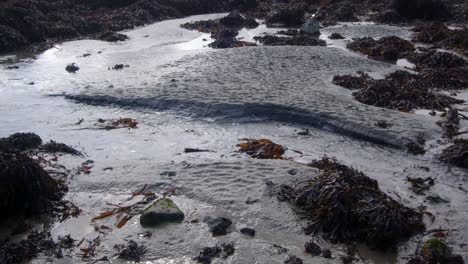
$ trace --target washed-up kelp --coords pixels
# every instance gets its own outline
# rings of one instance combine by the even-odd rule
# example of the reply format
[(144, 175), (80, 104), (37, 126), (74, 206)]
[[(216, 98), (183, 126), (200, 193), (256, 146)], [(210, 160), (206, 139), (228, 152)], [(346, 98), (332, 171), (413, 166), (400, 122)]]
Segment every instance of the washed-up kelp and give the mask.
[(468, 168), (468, 140), (464, 139), (456, 139), (452, 145), (443, 150), (441, 156), (440, 154), (440, 159), (443, 161), (459, 167)]
[(43, 149), (45, 152), (52, 153), (64, 153), (74, 155), (81, 155), (81, 152), (63, 143), (59, 143), (52, 140), (51, 141), (43, 145)]
[(273, 142), (267, 139), (258, 139), (260, 140), (252, 139), (241, 139), (241, 141), (245, 141), (245, 143), (241, 143), (237, 145), (241, 149), (238, 151), (244, 152), (254, 158), (263, 159), (282, 159), (282, 155), (286, 152), (284, 147)]
[(219, 246), (217, 245), (213, 247), (206, 247), (201, 250), (198, 255), (199, 256), (194, 257), (193, 259), (199, 263), (207, 264), (211, 263), (214, 258), (218, 258), (220, 257), (224, 259), (225, 259), (234, 254), (235, 252), (234, 244), (230, 243), (224, 243)]
[(423, 217), (422, 213), (403, 205), (382, 192), (379, 188), (377, 181), (370, 178), (363, 173), (354, 169), (338, 163), (334, 160), (329, 158), (324, 158), (309, 165), (324, 171), (318, 176), (290, 189), (293, 199), (289, 201), (304, 211), (310, 221), (306, 229), (306, 233), (319, 234), (333, 242), (348, 242), (352, 241), (365, 243), (372, 248), (385, 250), (393, 248), (397, 242), (424, 230)]
[(118, 255), (120, 259), (131, 261), (140, 262), (141, 258), (146, 252), (147, 251), (146, 247), (142, 245), (138, 245), (135, 241), (131, 240), (125, 245), (118, 245), (114, 246), (115, 249), (119, 251)]
[(0, 210), (2, 213), (2, 220), (13, 215), (30, 216), (34, 214), (46, 212), (51, 206), (51, 201), (57, 201), (63, 193), (64, 187), (62, 183), (54, 179), (34, 160), (23, 154), (12, 152), (0, 151)]
[(414, 45), (410, 42), (401, 38), (394, 36), (387, 36), (389, 37), (384, 37), (378, 40), (374, 40), (374, 39), (370, 37), (358, 38), (354, 39), (353, 42), (347, 44), (347, 48), (351, 50), (360, 52), (367, 55), (372, 59), (390, 61), (395, 61), (402, 57), (407, 52), (411, 52), (415, 50)]

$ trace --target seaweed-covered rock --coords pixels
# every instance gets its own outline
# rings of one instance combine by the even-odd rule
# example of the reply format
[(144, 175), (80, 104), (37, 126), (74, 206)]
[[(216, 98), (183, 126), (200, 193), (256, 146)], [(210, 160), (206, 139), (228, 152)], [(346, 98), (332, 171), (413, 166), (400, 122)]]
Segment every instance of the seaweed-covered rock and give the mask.
[(347, 44), (347, 48), (351, 50), (360, 52), (367, 55), (371, 58), (377, 60), (391, 61), (395, 61), (403, 56), (405, 53), (415, 51), (414, 45), (410, 42), (401, 38), (394, 36), (387, 36), (389, 37), (384, 37), (378, 40), (374, 40), (373, 38), (369, 37), (359, 38), (353, 39), (353, 42)]
[(283, 37), (272, 35), (267, 35), (254, 37), (255, 40), (258, 41), (264, 45), (269, 46), (325, 46), (326, 42), (318, 38), (318, 36), (313, 34), (302, 34), (289, 37)]
[(7, 149), (11, 150), (22, 151), (39, 147), (42, 143), (42, 139), (37, 135), (33, 133), (15, 133), (6, 138), (0, 138), (0, 149)]
[(13, 51), (27, 44), (27, 41), (23, 35), (18, 31), (10, 27), (2, 25), (0, 25), (0, 52), (2, 51), (6, 52)]
[(291, 190), (293, 197), (290, 201), (305, 212), (310, 222), (306, 228), (306, 232), (319, 234), (333, 242), (348, 242), (353, 241), (365, 243), (370, 247), (384, 250), (392, 248), (401, 240), (406, 239), (415, 234), (424, 230), (423, 214), (401, 204), (381, 191), (376, 181), (368, 177), (363, 173), (341, 164), (330, 158), (323, 158), (322, 160), (313, 162), (310, 166), (323, 170), (322, 174), (301, 184)]
[(101, 40), (105, 41), (110, 42), (124, 41), (128, 39), (128, 36), (120, 33), (118, 33), (111, 31), (106, 31), (104, 32), (98, 36), (98, 39)]
[(409, 61), (415, 64), (420, 68), (449, 68), (462, 67), (467, 65), (467, 61), (464, 59), (454, 54), (449, 52), (431, 51), (416, 53), (412, 53), (408, 58)]
[(353, 90), (364, 88), (369, 80), (372, 80), (369, 75), (365, 74), (361, 74), (360, 76), (344, 75), (337, 75), (333, 77), (332, 83), (336, 85), (341, 86), (348, 89)]
[(173, 201), (167, 198), (163, 198), (156, 201), (151, 205), (145, 209), (140, 217), (140, 224), (145, 227), (158, 226), (165, 223), (178, 223), (184, 221), (184, 214), (177, 206)]
[(468, 168), (468, 140), (464, 139), (456, 139), (452, 145), (443, 150), (439, 158), (443, 161), (459, 167)]
[(321, 21), (326, 22), (326, 24), (333, 24), (337, 21), (344, 22), (351, 22), (358, 21), (356, 14), (356, 10), (355, 6), (351, 3), (347, 1), (330, 1), (329, 4), (321, 6), (316, 15), (315, 18)]
[(249, 28), (254, 28), (258, 26), (259, 25), (254, 18), (250, 17), (248, 17), (244, 18), (238, 11), (234, 11), (230, 13), (227, 16), (220, 19), (219, 22), (223, 25), (227, 27), (234, 28), (240, 28), (244, 27)]
[(36, 161), (23, 154), (11, 152), (7, 152), (0, 150), (0, 210), (2, 214), (0, 221), (12, 216), (31, 216), (35, 214), (43, 213), (51, 209), (51, 202), (59, 199), (63, 193), (63, 189), (60, 183), (52, 178)]

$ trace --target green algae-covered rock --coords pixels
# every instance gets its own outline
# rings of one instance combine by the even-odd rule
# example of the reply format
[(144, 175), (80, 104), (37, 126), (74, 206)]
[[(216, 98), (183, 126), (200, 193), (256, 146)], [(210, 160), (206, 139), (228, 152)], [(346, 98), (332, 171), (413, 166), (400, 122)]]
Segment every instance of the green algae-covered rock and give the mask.
[(155, 201), (150, 207), (146, 208), (140, 217), (140, 224), (145, 227), (149, 227), (156, 226), (166, 223), (176, 223), (184, 221), (184, 213), (175, 204), (172, 200), (166, 198), (162, 198)]

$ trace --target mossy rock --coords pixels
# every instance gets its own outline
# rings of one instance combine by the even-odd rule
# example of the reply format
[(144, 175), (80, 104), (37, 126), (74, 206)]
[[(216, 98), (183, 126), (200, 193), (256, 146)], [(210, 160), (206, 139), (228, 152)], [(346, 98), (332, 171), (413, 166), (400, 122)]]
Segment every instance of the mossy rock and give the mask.
[(443, 257), (449, 254), (450, 254), (449, 249), (447, 245), (444, 241), (437, 238), (432, 238), (427, 241), (424, 244), (422, 248), (421, 255), (426, 259), (438, 258)]
[(151, 227), (158, 226), (165, 223), (178, 223), (184, 221), (184, 214), (176, 204), (172, 200), (165, 198), (161, 198), (156, 201), (151, 205), (147, 208), (144, 211), (140, 217), (140, 224), (145, 227)]

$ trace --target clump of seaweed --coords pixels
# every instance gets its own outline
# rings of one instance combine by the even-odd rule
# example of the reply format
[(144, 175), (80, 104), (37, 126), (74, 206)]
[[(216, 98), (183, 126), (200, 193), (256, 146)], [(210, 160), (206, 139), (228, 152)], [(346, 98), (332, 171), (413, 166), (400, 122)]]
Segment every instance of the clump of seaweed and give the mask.
[(42, 143), (42, 139), (37, 135), (33, 133), (16, 133), (9, 136), (10, 137), (2, 138), (0, 140), (0, 149), (5, 149), (22, 151), (30, 149), (39, 147)]
[(405, 53), (409, 52), (413, 52), (415, 49), (414, 45), (410, 42), (401, 38), (394, 36), (390, 36), (375, 40), (370, 37), (358, 38), (354, 39), (353, 42), (347, 44), (347, 48), (351, 50), (360, 52), (368, 56), (372, 59), (378, 60), (391, 61), (395, 61), (402, 57)]
[(333, 242), (362, 242), (373, 248), (385, 250), (394, 248), (398, 241), (408, 238), (413, 235), (423, 231), (425, 227), (422, 221), (423, 215), (419, 212), (403, 205), (382, 192), (379, 188), (377, 181), (370, 178), (361, 172), (339, 163), (333, 159), (325, 157), (321, 160), (313, 162), (309, 165), (324, 171), (317, 177), (306, 181), (291, 189), (292, 197), (289, 201), (304, 211), (310, 221), (306, 229), (306, 233), (319, 234)]
[(39, 253), (44, 253), (47, 255), (56, 257), (61, 259), (62, 255), (61, 248), (62, 248), (61, 244), (55, 243), (52, 239), (50, 233), (46, 232), (33, 232), (27, 237), (28, 238), (16, 243), (12, 242), (8, 242), (1, 244), (0, 249), (0, 263), (26, 263), (30, 260), (36, 257)]
[(452, 145), (443, 150), (439, 158), (443, 161), (453, 165), (465, 168), (468, 168), (468, 140), (464, 139), (456, 139)]
[(121, 259), (131, 261), (140, 262), (141, 258), (146, 252), (146, 247), (142, 245), (138, 245), (135, 241), (132, 240), (128, 241), (126, 245), (117, 245), (113, 248), (119, 250), (118, 257)]
[(275, 143), (270, 140), (266, 139), (258, 139), (260, 140), (252, 139), (245, 138), (240, 140), (246, 142), (236, 145), (240, 148), (239, 152), (244, 152), (254, 158), (261, 159), (282, 159), (282, 156), (285, 152), (285, 147), (282, 146)]
[(373, 79), (370, 76), (364, 73), (362, 73), (358, 76), (348, 75), (337, 75), (333, 77), (332, 83), (334, 84), (351, 90), (355, 90), (360, 89), (366, 86), (368, 81)]
[(326, 41), (319, 39), (318, 35), (302, 33), (300, 34), (288, 37), (278, 36), (269, 34), (262, 36), (257, 36), (253, 39), (267, 46), (326, 46)]
[(52, 140), (51, 141), (43, 145), (43, 149), (45, 152), (54, 153), (64, 153), (74, 155), (82, 155), (82, 153), (75, 149), (63, 143), (59, 143)]
[(413, 63), (417, 65), (418, 68), (449, 68), (462, 67), (467, 65), (467, 61), (462, 58), (449, 52), (443, 52), (431, 50), (417, 53), (413, 53), (408, 56), (408, 60)]
[(235, 253), (235, 249), (233, 244), (231, 243), (223, 243), (219, 246), (217, 245), (213, 247), (206, 247), (201, 250), (197, 256), (193, 258), (196, 261), (200, 263), (207, 264), (211, 263), (211, 262), (214, 258), (218, 258), (220, 257), (224, 259), (225, 259), (234, 254)]

